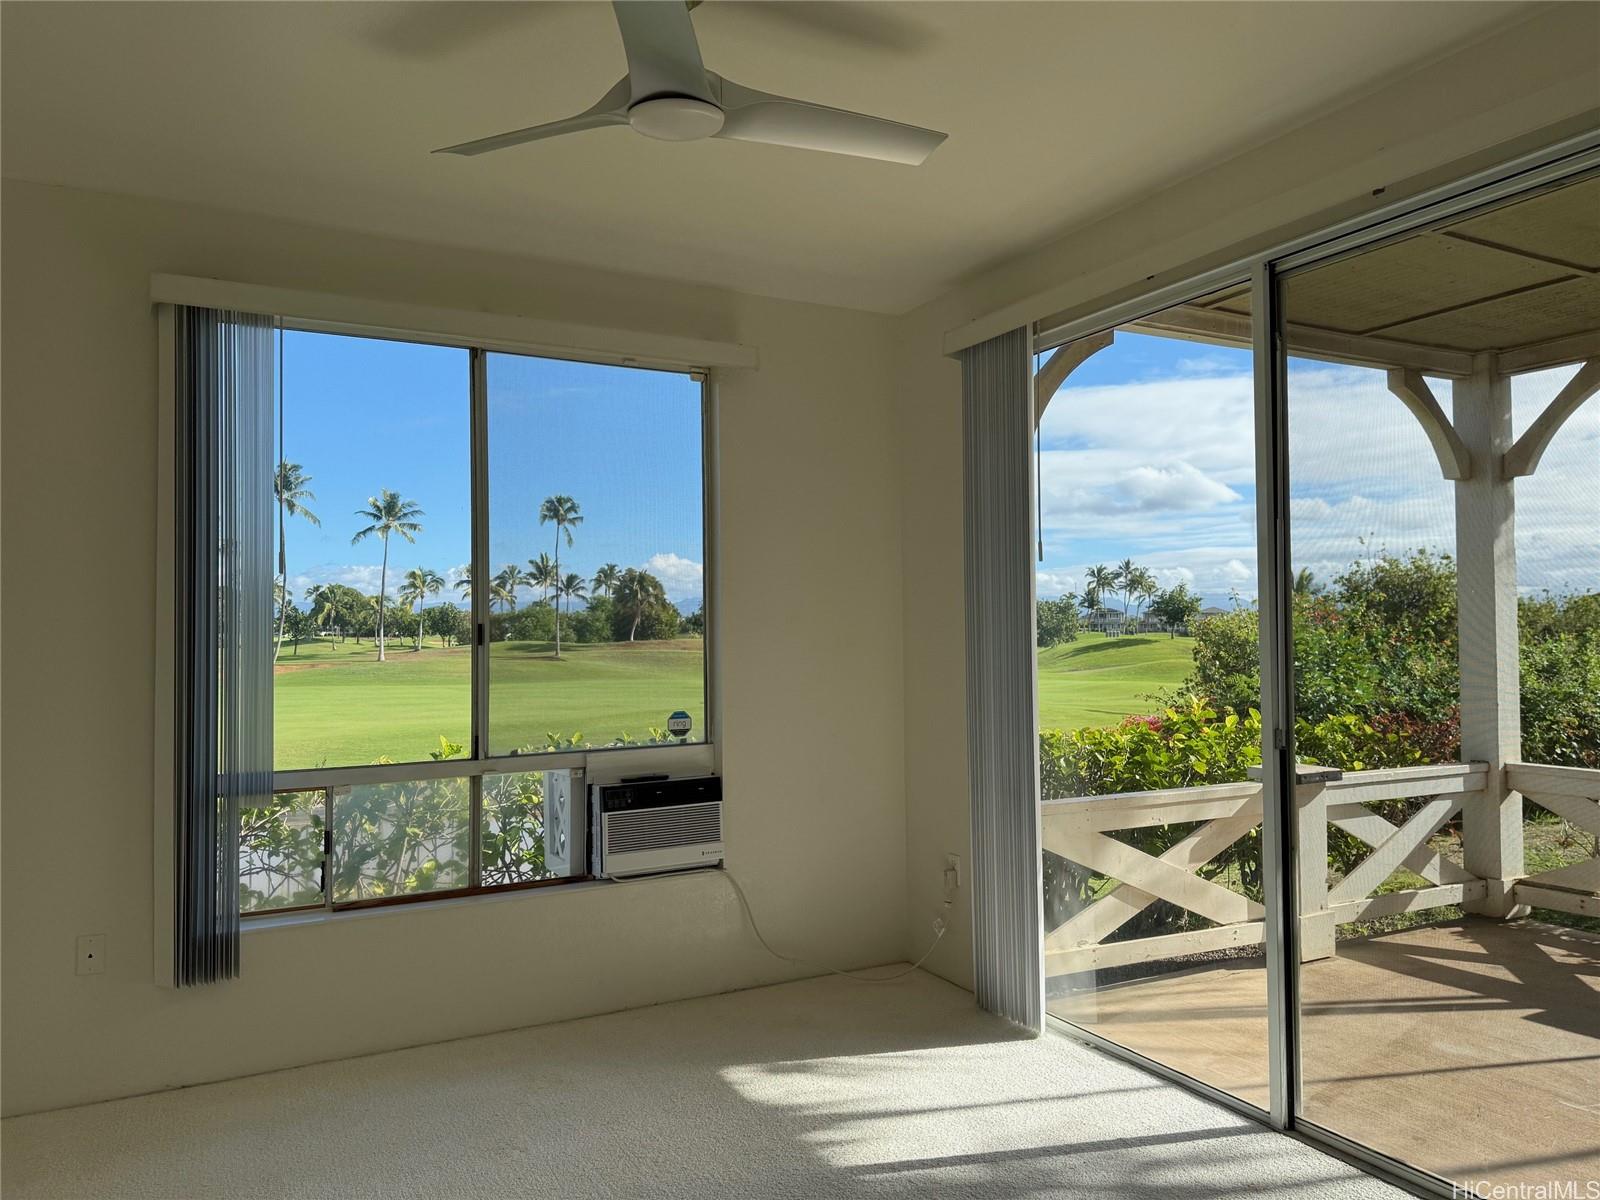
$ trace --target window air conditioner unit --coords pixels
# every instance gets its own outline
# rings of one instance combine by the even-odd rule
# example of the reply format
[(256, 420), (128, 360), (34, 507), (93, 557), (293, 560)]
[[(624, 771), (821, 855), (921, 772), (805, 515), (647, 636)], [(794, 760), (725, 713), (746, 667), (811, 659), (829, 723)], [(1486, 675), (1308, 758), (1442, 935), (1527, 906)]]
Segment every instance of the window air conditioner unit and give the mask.
[(700, 778), (639, 780), (591, 787), (591, 828), (595, 831), (592, 870), (595, 876), (617, 878), (706, 867), (720, 864), (723, 858), (721, 778)]

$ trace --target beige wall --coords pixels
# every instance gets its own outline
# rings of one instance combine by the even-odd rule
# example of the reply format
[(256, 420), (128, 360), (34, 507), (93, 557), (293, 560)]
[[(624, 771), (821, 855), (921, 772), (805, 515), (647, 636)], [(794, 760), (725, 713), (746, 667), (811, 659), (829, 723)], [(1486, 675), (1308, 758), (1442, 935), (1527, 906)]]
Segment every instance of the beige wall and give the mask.
[[(902, 477), (908, 904), (908, 947), (926, 946), (924, 915), (941, 902), (939, 867), (946, 853), (970, 848), (965, 745), (959, 368), (941, 353), (948, 335), (984, 318), (988, 336), (1074, 306), (1083, 311), (1178, 280), (1301, 232), (1313, 230), (1600, 125), (1600, 4), (1553, 5), (1497, 37), (1478, 42), (1263, 146), (1088, 223), (1045, 247), (982, 273), (897, 322), (897, 372)], [(972, 986), (970, 922), (962, 911), (928, 966), (963, 986)]]
[[(499, 257), (374, 239), (256, 218), (7, 181), (3, 197), (3, 766), (3, 1111), (15, 1113), (773, 981), (800, 973), (769, 958), (749, 938), (727, 885), (715, 875), (544, 891), (370, 913), (245, 934), (243, 978), (223, 986), (178, 992), (152, 983), (152, 726), (156, 455), (155, 328), (147, 291), (151, 272), (180, 273), (739, 342), (760, 347), (760, 370), (727, 375), (721, 387), (723, 624), (720, 648), (729, 861), (777, 944), (849, 966), (899, 959), (905, 947), (898, 498), (887, 319)], [(106, 974), (74, 975), (74, 938), (83, 932), (108, 935)]]

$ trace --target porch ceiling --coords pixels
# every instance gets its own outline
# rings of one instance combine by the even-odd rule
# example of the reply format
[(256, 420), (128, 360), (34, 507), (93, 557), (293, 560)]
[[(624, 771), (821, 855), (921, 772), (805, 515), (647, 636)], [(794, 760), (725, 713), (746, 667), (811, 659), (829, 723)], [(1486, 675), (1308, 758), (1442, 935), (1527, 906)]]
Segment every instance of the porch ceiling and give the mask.
[[(1288, 277), (1283, 284), (1286, 331), (1290, 351), (1304, 356), (1383, 367), (1410, 367), (1433, 374), (1455, 376), (1469, 374), (1471, 356), (1485, 351), (1499, 354), (1501, 369), (1512, 374), (1600, 355), (1600, 176)], [(1143, 332), (1248, 345), (1251, 296), (1242, 287), (1169, 310), (1131, 326)]]

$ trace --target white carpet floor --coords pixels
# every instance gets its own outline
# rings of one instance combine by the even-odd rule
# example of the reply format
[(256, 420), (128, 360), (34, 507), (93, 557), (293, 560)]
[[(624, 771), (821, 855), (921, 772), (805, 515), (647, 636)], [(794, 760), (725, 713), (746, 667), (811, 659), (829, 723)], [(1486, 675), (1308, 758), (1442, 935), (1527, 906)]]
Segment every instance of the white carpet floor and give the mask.
[(885, 987), (824, 978), (315, 1066), (5, 1121), (0, 1183), (8, 1200), (105, 1198), (462, 1197), (486, 1200), (514, 1197), (977, 1197), (1300, 1197), (1335, 1200), (1402, 1195), (1334, 1159), (1057, 1034), (1030, 1040), (974, 1009), (971, 995), (920, 972)]

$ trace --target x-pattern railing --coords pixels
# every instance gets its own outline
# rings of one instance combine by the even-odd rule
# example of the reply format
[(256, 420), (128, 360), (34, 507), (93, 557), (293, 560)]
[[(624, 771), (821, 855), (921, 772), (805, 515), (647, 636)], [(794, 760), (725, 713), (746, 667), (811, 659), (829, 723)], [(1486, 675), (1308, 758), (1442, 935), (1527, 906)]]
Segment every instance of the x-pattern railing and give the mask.
[[(1263, 941), (1263, 907), (1255, 900), (1199, 873), (1262, 822), (1261, 785), (1244, 782), (1180, 789), (1049, 800), (1043, 804), (1044, 848), (1100, 876), (1109, 886), (1045, 937), (1046, 973), (1053, 975), (1174, 958)], [(1430, 846), (1430, 840), (1459, 813), (1469, 794), (1486, 788), (1485, 764), (1448, 764), (1330, 776), (1299, 784), (1296, 793), (1302, 957), (1310, 959), (1332, 955), (1337, 924), (1475, 900), (1483, 896), (1487, 885)], [(1160, 899), (1212, 922), (1211, 927), (1117, 941), (1109, 938)], [(1330, 825), (1363, 841), (1370, 851), (1337, 880), (1329, 881), (1326, 839)], [(1154, 855), (1109, 835), (1159, 825), (1195, 824), (1195, 828), (1164, 852)], [(1417, 808), (1399, 826), (1369, 806), (1376, 801), (1421, 800)], [(1375, 894), (1400, 868), (1416, 874), (1426, 886)]]

